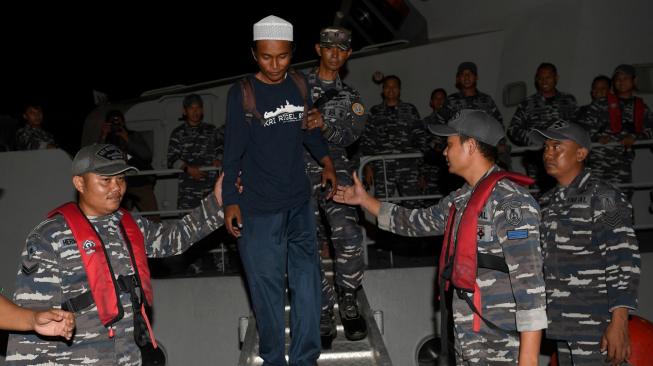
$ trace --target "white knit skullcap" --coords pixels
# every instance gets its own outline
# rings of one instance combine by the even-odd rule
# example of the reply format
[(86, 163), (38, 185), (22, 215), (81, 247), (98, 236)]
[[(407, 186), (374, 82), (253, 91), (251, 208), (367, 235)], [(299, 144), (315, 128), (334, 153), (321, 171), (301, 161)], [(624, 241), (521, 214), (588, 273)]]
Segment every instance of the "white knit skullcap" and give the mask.
[(278, 40), (293, 41), (293, 28), (292, 24), (281, 18), (271, 15), (266, 17), (253, 25), (253, 41), (262, 40)]

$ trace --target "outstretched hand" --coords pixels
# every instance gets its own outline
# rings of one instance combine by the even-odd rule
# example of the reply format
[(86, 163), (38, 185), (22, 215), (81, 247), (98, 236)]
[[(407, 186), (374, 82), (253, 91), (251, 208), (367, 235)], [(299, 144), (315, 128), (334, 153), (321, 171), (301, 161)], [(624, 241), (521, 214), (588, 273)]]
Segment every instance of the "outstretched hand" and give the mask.
[(333, 198), (335, 202), (351, 205), (362, 205), (367, 198), (372, 198), (367, 192), (364, 187), (362, 183), (358, 177), (356, 171), (352, 175), (354, 185), (350, 186), (338, 186), (337, 191)]
[(75, 328), (75, 318), (73, 313), (58, 309), (52, 309), (44, 311), (36, 311), (33, 316), (34, 330), (36, 333), (46, 336), (59, 336), (69, 340), (72, 338), (73, 331)]

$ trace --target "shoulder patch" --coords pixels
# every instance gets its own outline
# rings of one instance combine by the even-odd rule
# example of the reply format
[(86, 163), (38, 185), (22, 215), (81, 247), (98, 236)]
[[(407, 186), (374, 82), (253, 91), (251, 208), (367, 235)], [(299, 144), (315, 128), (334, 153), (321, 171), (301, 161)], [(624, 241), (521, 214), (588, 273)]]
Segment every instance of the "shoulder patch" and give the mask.
[(617, 209), (617, 205), (615, 201), (615, 194), (612, 192), (602, 192), (604, 193), (599, 193), (598, 198), (603, 212), (599, 218), (599, 220), (611, 228), (615, 228), (622, 225), (622, 213)]
[(351, 108), (353, 113), (357, 115), (357, 116), (361, 116), (365, 113), (365, 109), (363, 105), (361, 103), (357, 102), (356, 102), (352, 104)]
[(613, 211), (616, 207), (615, 199), (614, 194), (613, 194), (607, 192), (603, 193), (599, 193), (599, 194), (598, 198), (600, 202), (603, 209), (607, 211)]
[(521, 202), (517, 201), (513, 200), (514, 201), (509, 201), (501, 204), (500, 209), (504, 211), (505, 216), (507, 223), (513, 226), (517, 226), (522, 220)]

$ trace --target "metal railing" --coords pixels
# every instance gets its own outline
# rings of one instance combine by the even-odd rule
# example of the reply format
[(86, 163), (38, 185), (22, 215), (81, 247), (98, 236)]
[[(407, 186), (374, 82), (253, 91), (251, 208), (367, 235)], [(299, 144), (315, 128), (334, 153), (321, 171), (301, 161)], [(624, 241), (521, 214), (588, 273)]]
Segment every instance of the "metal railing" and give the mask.
[[(379, 199), (383, 201), (394, 202), (412, 200), (428, 200), (441, 199), (443, 195), (439, 194), (407, 196), (397, 197), (388, 197), (388, 186), (386, 162), (389, 160), (412, 159), (416, 159), (423, 158), (423, 153), (417, 152), (414, 153), (387, 154), (361, 157), (358, 172), (358, 176), (362, 179), (365, 166), (370, 163), (376, 161), (382, 161), (386, 197)], [(184, 209), (175, 209), (173, 210), (163, 210), (138, 212), (144, 216), (152, 216), (157, 215), (163, 217), (173, 217), (190, 212), (192, 210)], [(180, 169), (155, 169), (153, 170), (144, 170), (134, 174), (141, 176), (145, 175), (168, 176), (176, 175), (184, 171)], [(616, 185), (621, 188), (642, 189), (653, 188), (653, 181), (636, 182)], [(541, 149), (541, 147), (513, 147), (511, 151), (511, 156), (519, 155), (527, 151), (536, 151)], [(653, 139), (636, 141), (633, 146), (637, 148), (653, 145)], [(648, 230), (653, 229), (653, 224), (640, 224), (633, 227), (637, 230)], [(200, 171), (216, 171), (220, 172), (222, 167), (200, 167)], [(620, 146), (619, 143), (600, 144), (596, 143), (591, 147)], [(223, 257), (223, 264), (226, 249), (223, 244), (218, 250)], [(368, 256), (366, 244), (364, 248), (365, 263), (368, 264)], [(532, 189), (531, 192), (538, 192), (538, 189)]]
[[(392, 197), (388, 197), (388, 181), (387, 176), (386, 161), (390, 160), (411, 159), (415, 159), (424, 157), (422, 152), (411, 153), (388, 154), (369, 156), (362, 156), (360, 160), (360, 165), (358, 169), (358, 176), (362, 179), (365, 166), (370, 163), (376, 161), (382, 161), (383, 165), (383, 171), (385, 191), (385, 197), (379, 198), (380, 201), (393, 202), (397, 202), (413, 200), (427, 200), (440, 199), (445, 195), (439, 194)], [(653, 181), (644, 181), (644, 182), (616, 184), (620, 188), (627, 188), (639, 190), (653, 188)], [(518, 155), (527, 151), (537, 151), (542, 149), (542, 147), (534, 146), (526, 147), (513, 147), (511, 151), (511, 156)], [(634, 149), (648, 146), (653, 146), (653, 139), (636, 141), (633, 145)], [(611, 146), (622, 146), (617, 142), (607, 144), (593, 143), (591, 148)], [(653, 229), (653, 224), (641, 224), (633, 226), (637, 230)], [(528, 190), (533, 193), (539, 192), (538, 188)]]
[[(187, 209), (176, 209), (172, 210), (167, 210), (147, 211), (139, 212), (140, 215), (145, 216), (175, 217), (191, 212), (193, 210)], [(151, 170), (142, 170), (136, 173), (129, 176), (143, 176), (147, 175), (166, 176), (176, 175), (184, 171), (181, 169), (155, 169)], [(208, 166), (206, 167), (200, 167), (199, 170), (207, 172), (214, 171), (221, 172), (223, 168), (219, 167)]]

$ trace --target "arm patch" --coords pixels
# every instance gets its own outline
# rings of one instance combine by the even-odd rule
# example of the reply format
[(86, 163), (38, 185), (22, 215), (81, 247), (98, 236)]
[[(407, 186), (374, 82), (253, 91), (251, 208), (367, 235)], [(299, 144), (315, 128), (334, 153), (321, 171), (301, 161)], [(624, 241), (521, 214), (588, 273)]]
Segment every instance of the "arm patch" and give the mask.
[(505, 217), (507, 223), (513, 226), (518, 226), (521, 222), (523, 217), (521, 209), (521, 202), (514, 200), (501, 204), (500, 209), (504, 211)]

